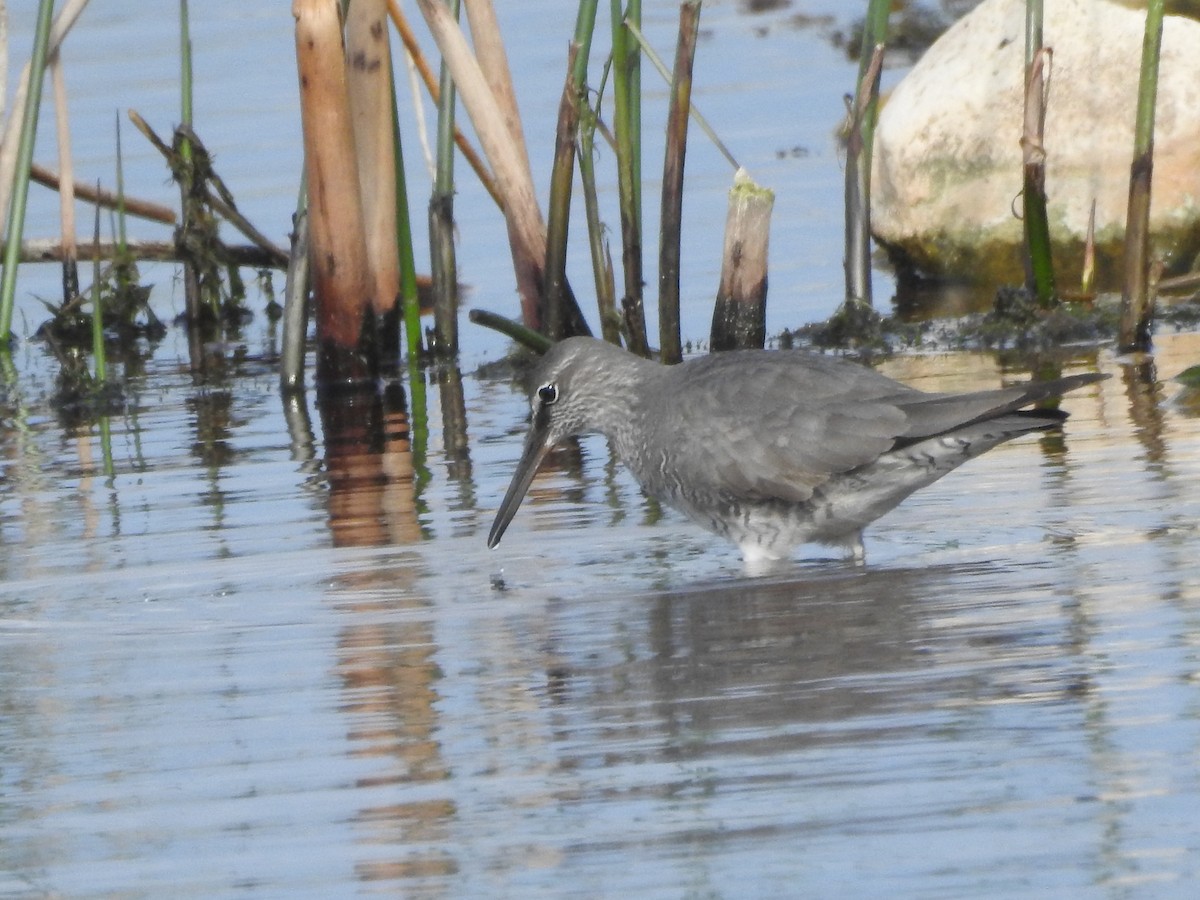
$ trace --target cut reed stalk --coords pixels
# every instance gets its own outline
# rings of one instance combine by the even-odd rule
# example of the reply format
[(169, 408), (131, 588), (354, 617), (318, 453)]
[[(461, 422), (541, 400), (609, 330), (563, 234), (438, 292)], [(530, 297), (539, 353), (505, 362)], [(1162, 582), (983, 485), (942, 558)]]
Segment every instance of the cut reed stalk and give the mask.
[(1149, 282), (1149, 220), (1153, 166), (1153, 138), (1159, 63), (1162, 37), (1164, 0), (1149, 0), (1143, 45), (1136, 117), (1134, 149), (1131, 171), (1124, 252), (1124, 274), (1118, 346), (1122, 352), (1149, 351), (1151, 344), (1150, 326), (1153, 313), (1153, 302)]
[(376, 360), (371, 349), (362, 357), (355, 356), (363, 331), (370, 289), (360, 197), (347, 92), (340, 17), (336, 0), (294, 0), (295, 33), (309, 202), (310, 252), (319, 348), (317, 377), (326, 381), (357, 381), (374, 373)]
[(725, 234), (722, 269), (710, 336), (710, 350), (715, 351), (764, 347), (765, 342), (765, 311), (767, 285), (769, 229), (774, 197), (773, 192), (755, 184), (742, 169), (735, 177), (735, 183), (730, 192)]
[(22, 123), (16, 161), (15, 177), (5, 233), (9, 238), (5, 251), (2, 279), (0, 279), (0, 353), (7, 353), (11, 330), (20, 241), (22, 236), (29, 181), (29, 171), (36, 134), (44, 70), (47, 58), (53, 5), (53, 0), (40, 0), (30, 67), (31, 76), (22, 118)]
[[(347, 85), (361, 201), (368, 268), (370, 304), (378, 320), (390, 318), (393, 328), (398, 328), (398, 302), (400, 286), (400, 270), (397, 246), (397, 183), (393, 90), (389, 35), (386, 25), (386, 0), (355, 0), (348, 8), (345, 26)], [(394, 349), (398, 346), (398, 336), (384, 334), (384, 343)]]
[(699, 25), (700, 0), (688, 0), (680, 6), (679, 30), (668, 114), (661, 203), (659, 275), (659, 328), (661, 363), (676, 364), (682, 361), (682, 346), (680, 330), (680, 274), (682, 211), (687, 132), (689, 118), (693, 65)]

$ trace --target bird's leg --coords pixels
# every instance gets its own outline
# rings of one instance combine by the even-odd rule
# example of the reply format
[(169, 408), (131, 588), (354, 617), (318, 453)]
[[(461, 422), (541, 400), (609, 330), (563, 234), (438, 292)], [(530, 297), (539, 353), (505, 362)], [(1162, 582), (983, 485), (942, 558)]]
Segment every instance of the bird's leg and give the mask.
[(847, 542), (849, 553), (848, 559), (856, 566), (865, 566), (866, 560), (862, 529), (858, 529)]

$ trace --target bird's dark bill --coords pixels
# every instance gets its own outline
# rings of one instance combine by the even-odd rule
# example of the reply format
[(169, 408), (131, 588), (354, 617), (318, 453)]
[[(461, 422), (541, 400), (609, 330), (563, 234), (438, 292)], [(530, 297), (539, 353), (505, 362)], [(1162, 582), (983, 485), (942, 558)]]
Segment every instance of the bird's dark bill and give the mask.
[(543, 459), (550, 448), (541, 432), (535, 428), (528, 435), (522, 455), (507, 492), (501, 503), (488, 536), (488, 548), (494, 548), (499, 543), (504, 533), (517, 511)]

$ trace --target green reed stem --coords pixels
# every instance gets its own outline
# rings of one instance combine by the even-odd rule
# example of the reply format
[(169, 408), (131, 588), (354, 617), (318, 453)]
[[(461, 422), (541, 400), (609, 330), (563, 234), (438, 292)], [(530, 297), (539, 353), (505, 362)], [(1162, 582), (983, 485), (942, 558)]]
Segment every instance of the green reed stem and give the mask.
[[(190, 36), (190, 18), (187, 0), (180, 0), (180, 114), (181, 126), (191, 133), (193, 126), (193, 80), (192, 47)], [(180, 169), (181, 215), (182, 229), (188, 230), (194, 218), (192, 211), (195, 203), (193, 177), (193, 148), (190, 140), (184, 136), (179, 142)], [(183, 265), (184, 271), (184, 286), (188, 318), (194, 325), (201, 321), (200, 312), (202, 297), (199, 274), (191, 263), (185, 261)], [(209, 300), (213, 320), (219, 319), (219, 299), (214, 292)]]
[[(128, 257), (127, 222), (123, 172), (123, 157), (121, 131), (121, 119), (119, 111), (115, 111), (116, 172), (115, 170), (116, 190), (117, 252), (118, 260), (123, 264)], [(120, 271), (125, 271), (122, 264)]]
[(571, 198), (574, 177), (576, 141), (581, 110), (586, 105), (585, 98), (588, 60), (598, 4), (597, 0), (581, 0), (578, 12), (574, 37), (568, 49), (568, 72), (560, 102), (548, 204), (547, 243), (545, 266), (545, 304), (544, 329), (548, 336), (558, 340), (565, 335), (567, 294), (566, 263)]
[(423, 354), (421, 334), (419, 299), (416, 278), (415, 256), (413, 248), (413, 235), (408, 200), (401, 135), (396, 98), (394, 71), (390, 77), (395, 155), (397, 240), (400, 266), (401, 297), (407, 353), (411, 365), (420, 361)]
[(623, 14), (619, 0), (610, 0), (612, 31), (614, 125), (617, 148), (618, 185), (621, 221), (624, 291), (623, 304), (629, 350), (642, 356), (649, 357), (643, 301), (640, 108), (640, 54), (624, 22), (628, 20), (637, 28), (641, 23), (640, 0), (631, 0)]
[[(692, 119), (701, 129), (735, 171), (742, 167), (729, 149), (720, 138), (713, 127), (694, 104), (690, 104), (690, 115)], [(671, 72), (657, 53), (637, 27), (627, 21), (626, 26), (639, 45), (641, 51), (651, 63), (667, 85), (671, 85), (674, 79)]]
[[(103, 385), (107, 378), (106, 355), (104, 342), (103, 311), (101, 287), (100, 245), (100, 204), (95, 206), (94, 237), (95, 249), (93, 261), (93, 278), (91, 290), (92, 310), (92, 339), (94, 362), (94, 379), (97, 385)], [(97, 192), (99, 192), (99, 183), (97, 183)]]
[(616, 292), (613, 266), (604, 227), (600, 215), (595, 173), (594, 140), (598, 114), (588, 106), (581, 111), (578, 159), (588, 232), (589, 246), (602, 336), (604, 340), (619, 346), (621, 318), (616, 309)]
[[(190, 38), (190, 20), (187, 0), (180, 0), (181, 80), (181, 124), (190, 131), (193, 125), (193, 77), (192, 46)], [(186, 163), (191, 161), (191, 143), (185, 138), (181, 144), (181, 153)]]
[(7, 240), (0, 283), (0, 353), (7, 353), (10, 336), (17, 274), (28, 195), (29, 179), (37, 126), (53, 9), (53, 0), (40, 0), (30, 67), (30, 76), (18, 147), (13, 188), (5, 233)]
[(693, 65), (699, 26), (700, 0), (688, 0), (680, 6), (678, 38), (668, 115), (661, 202), (659, 276), (659, 331), (661, 362), (669, 365), (682, 362), (679, 303), (683, 188), (687, 133), (691, 96)]
[[(423, 490), (432, 480), (432, 473), (428, 465), (429, 432), (428, 397), (426, 374), (420, 364), (420, 353), (409, 352), (407, 359), (410, 398), (409, 415), (411, 458), (413, 470), (413, 500), (420, 522), (428, 522), (428, 507), (423, 498)], [(431, 536), (423, 524), (421, 531), (427, 537)]]
[[(436, 151), (436, 170), (429, 210), (429, 233), (431, 248), (431, 269), (434, 311), (434, 344), (431, 349), (444, 356), (453, 357), (458, 353), (458, 284), (456, 250), (454, 242), (454, 181), (456, 92), (448, 64), (443, 60), (440, 67)], [(449, 7), (452, 16), (458, 21), (460, 9), (460, 0), (451, 0)]]

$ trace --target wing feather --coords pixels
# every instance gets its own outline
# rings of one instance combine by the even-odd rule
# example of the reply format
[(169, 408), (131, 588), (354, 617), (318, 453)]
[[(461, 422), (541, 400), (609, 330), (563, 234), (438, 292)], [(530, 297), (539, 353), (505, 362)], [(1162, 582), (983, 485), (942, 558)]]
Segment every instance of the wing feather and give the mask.
[[(931, 394), (907, 386), (870, 369), (836, 358), (798, 352), (746, 351), (704, 357), (666, 371), (644, 423), (648, 441), (672, 457), (671, 469), (682, 484), (701, 485), (733, 497), (803, 502), (833, 476), (872, 463), (899, 443), (908, 443), (1011, 412), (1030, 403), (1097, 379), (1094, 375), (969, 394)], [(1030, 428), (1046, 426), (1052, 422), (1031, 423)]]

